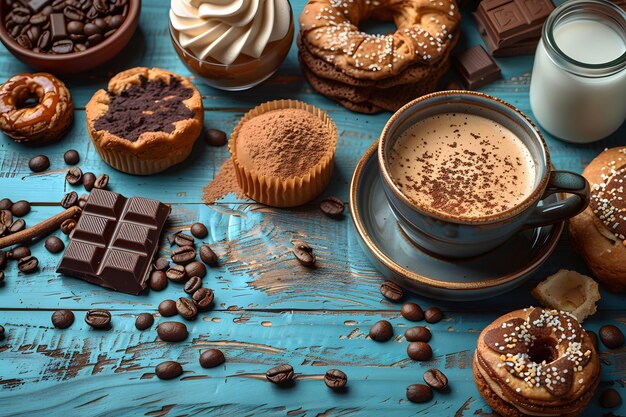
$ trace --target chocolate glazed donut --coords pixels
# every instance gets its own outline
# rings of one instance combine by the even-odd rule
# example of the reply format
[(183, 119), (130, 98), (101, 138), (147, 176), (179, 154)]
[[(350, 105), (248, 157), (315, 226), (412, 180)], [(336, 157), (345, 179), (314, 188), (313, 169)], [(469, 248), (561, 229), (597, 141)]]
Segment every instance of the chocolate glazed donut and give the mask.
[(50, 74), (44, 73), (27, 74), (23, 73), (14, 76), (0, 86), (0, 130), (17, 142), (42, 143), (58, 140), (68, 129), (73, 119), (73, 106), (69, 91), (62, 81)]

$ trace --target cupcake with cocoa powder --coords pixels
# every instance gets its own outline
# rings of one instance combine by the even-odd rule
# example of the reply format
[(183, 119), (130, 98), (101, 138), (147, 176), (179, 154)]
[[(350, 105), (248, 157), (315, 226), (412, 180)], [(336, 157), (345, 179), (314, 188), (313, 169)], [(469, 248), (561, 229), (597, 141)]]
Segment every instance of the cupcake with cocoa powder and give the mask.
[(229, 146), (236, 172), (239, 185), (246, 194), (257, 202), (276, 207), (291, 207), (301, 205), (315, 198), (326, 188), (332, 176), (337, 139), (337, 129), (330, 117), (319, 109), (305, 103), (293, 100), (279, 100), (262, 104), (249, 111), (240, 121), (232, 133)]
[(123, 172), (139, 175), (148, 175), (160, 172), (186, 159), (191, 152), (193, 144), (198, 137), (203, 127), (203, 108), (201, 95), (187, 79), (176, 74), (157, 68), (148, 68), (138, 67), (119, 73), (110, 80), (107, 91), (102, 89), (96, 92), (87, 105), (86, 112), (88, 131), (96, 149), (105, 162)]

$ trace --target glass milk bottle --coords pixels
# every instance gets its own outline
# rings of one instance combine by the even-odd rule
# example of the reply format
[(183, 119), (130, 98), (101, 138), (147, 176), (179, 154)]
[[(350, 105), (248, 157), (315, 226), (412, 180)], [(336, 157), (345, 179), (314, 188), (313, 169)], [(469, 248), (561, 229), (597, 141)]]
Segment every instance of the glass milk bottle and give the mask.
[(572, 0), (564, 3), (553, 11), (544, 24), (540, 41), (536, 53), (530, 88), (530, 102), (535, 118), (544, 129), (554, 136), (570, 142), (589, 143), (606, 137), (618, 129), (626, 118), (626, 12), (606, 0)]

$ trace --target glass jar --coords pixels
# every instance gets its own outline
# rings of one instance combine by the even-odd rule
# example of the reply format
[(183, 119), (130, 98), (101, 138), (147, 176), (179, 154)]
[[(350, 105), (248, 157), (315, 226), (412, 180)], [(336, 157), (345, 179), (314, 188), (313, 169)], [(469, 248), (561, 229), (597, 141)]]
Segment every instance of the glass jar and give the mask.
[(552, 135), (567, 141), (579, 143), (589, 143), (606, 137), (617, 130), (626, 118), (626, 12), (606, 0), (572, 0), (564, 3), (553, 11), (544, 24), (541, 38), (536, 53), (530, 88), (530, 104), (535, 117), (541, 126)]

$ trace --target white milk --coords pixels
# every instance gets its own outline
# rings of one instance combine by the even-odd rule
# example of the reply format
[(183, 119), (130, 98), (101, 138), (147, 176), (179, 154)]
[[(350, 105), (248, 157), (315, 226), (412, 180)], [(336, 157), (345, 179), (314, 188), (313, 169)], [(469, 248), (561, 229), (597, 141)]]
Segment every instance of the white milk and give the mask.
[[(619, 128), (626, 118), (626, 67), (606, 65), (609, 69), (602, 73), (603, 64), (614, 62), (626, 53), (626, 31), (621, 31), (619, 26), (605, 24), (601, 16), (593, 15), (587, 18), (583, 14), (579, 18), (575, 16), (563, 21), (547, 21), (543, 36), (536, 53), (531, 84), (530, 95), (531, 106), (535, 117), (542, 127), (554, 136), (573, 142), (586, 143), (601, 139), (609, 135)], [(553, 39), (561, 53), (546, 45), (546, 31), (551, 31)], [(598, 71), (589, 70), (589, 64), (598, 65)], [(567, 57), (576, 62), (567, 62)], [(558, 7), (553, 13), (560, 12)]]

